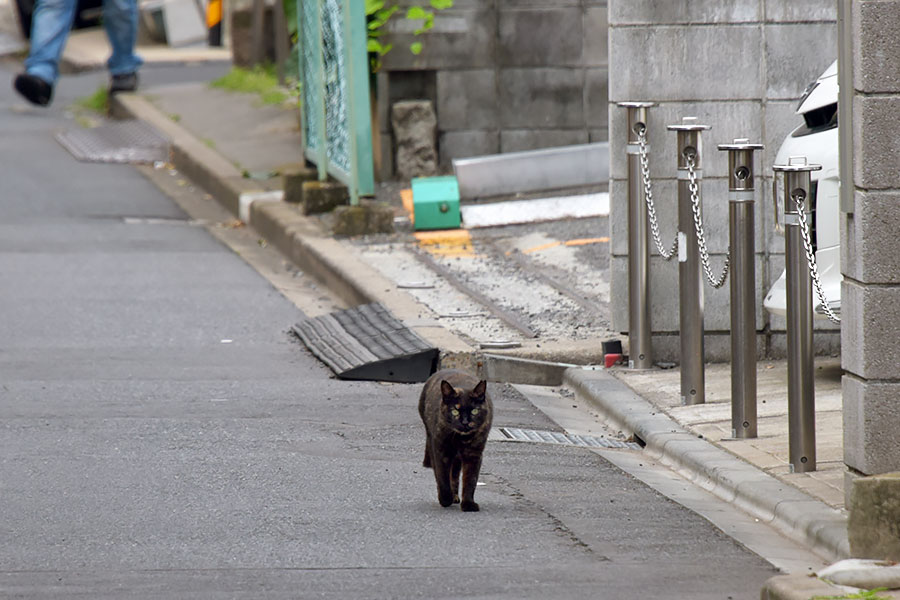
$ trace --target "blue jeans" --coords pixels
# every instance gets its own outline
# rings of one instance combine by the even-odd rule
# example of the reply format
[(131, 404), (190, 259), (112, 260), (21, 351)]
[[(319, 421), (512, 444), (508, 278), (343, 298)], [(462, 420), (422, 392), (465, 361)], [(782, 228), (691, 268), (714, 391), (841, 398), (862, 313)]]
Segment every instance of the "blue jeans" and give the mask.
[[(51, 84), (55, 84), (59, 74), (58, 67), (69, 32), (73, 23), (77, 6), (77, 0), (38, 0), (33, 14), (30, 49), (29, 55), (25, 62), (26, 72), (38, 77)], [(143, 62), (134, 52), (138, 26), (138, 15), (137, 0), (103, 0), (103, 22), (112, 50), (107, 66), (112, 76), (136, 72)]]

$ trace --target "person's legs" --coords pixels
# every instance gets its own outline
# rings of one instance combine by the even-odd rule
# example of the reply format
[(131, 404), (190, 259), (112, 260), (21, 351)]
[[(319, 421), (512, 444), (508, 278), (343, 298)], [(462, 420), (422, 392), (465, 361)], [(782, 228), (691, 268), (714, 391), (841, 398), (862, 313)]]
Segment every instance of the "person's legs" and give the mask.
[(113, 52), (106, 64), (113, 78), (135, 74), (143, 62), (135, 53), (135, 49), (138, 27), (138, 13), (137, 0), (103, 0), (103, 22)]
[(26, 74), (40, 78), (51, 86), (55, 84), (59, 76), (58, 65), (75, 15), (77, 0), (37, 0), (33, 16), (29, 56), (25, 62)]

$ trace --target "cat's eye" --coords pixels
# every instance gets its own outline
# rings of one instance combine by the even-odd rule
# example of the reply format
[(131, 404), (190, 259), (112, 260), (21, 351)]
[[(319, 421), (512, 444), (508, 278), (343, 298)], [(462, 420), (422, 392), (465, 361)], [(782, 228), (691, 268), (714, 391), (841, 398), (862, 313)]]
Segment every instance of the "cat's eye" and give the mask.
[(451, 413), (454, 417), (458, 417), (460, 413), (459, 410), (453, 409), (452, 411), (451, 409)]
[(476, 416), (479, 412), (479, 409), (475, 408), (477, 409), (472, 409), (471, 412), (472, 416)]

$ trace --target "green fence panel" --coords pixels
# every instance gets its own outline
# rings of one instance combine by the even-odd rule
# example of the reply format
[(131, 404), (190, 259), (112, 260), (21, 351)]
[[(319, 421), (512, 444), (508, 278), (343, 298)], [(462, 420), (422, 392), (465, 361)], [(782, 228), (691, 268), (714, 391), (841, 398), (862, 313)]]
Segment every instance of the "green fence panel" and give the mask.
[(300, 67), (303, 100), (301, 110), (304, 151), (306, 158), (318, 166), (320, 180), (328, 174), (349, 186), (352, 204), (357, 204), (359, 195), (374, 195), (374, 180), (368, 70), (366, 17), (363, 0), (298, 0)]

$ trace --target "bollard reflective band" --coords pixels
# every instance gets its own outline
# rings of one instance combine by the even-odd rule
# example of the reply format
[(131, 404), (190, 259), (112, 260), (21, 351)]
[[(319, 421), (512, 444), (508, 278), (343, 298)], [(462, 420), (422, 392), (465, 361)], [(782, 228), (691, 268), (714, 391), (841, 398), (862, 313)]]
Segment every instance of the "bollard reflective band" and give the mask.
[[(686, 168), (678, 168), (677, 180), (691, 181), (690, 169)], [(698, 180), (702, 179), (702, 169), (694, 169), (694, 179)]]
[[(626, 154), (640, 155), (641, 151), (640, 149), (641, 147), (638, 142), (629, 142), (626, 146)], [(649, 144), (645, 146), (649, 151)]]
[(736, 202), (746, 202), (755, 200), (755, 190), (730, 190), (729, 193), (729, 200)]

